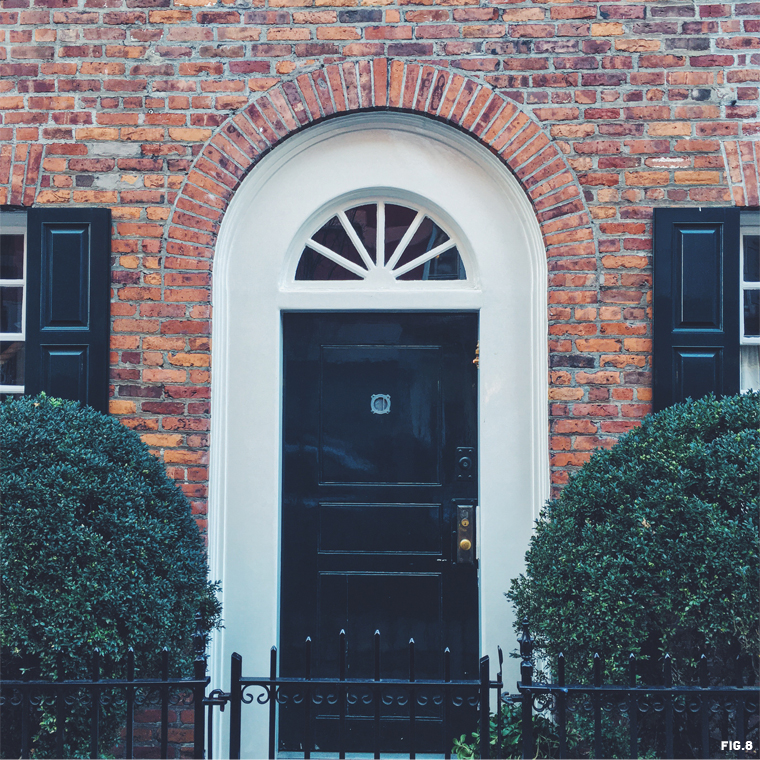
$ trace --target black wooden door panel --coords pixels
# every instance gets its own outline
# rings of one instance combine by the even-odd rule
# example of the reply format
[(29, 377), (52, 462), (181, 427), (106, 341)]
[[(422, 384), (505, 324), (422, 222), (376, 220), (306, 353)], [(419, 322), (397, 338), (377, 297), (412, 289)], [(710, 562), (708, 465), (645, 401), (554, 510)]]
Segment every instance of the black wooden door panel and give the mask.
[[(305, 640), (308, 635), (313, 639), (313, 675), (334, 678), (338, 668), (338, 634), (345, 629), (348, 643), (347, 678), (372, 677), (374, 631), (381, 631), (381, 675), (385, 678), (409, 678), (409, 638), (415, 639), (415, 677), (441, 679), (444, 647), (452, 649), (452, 678), (476, 678), (479, 644), (477, 567), (474, 562), (457, 562), (456, 542), (457, 504), (476, 503), (478, 476), (462, 477), (460, 448), (467, 447), (477, 462), (477, 377), (473, 363), (478, 335), (477, 314), (395, 313), (283, 314), (284, 360), (282, 547), (280, 637), (283, 675), (302, 675)], [(360, 699), (348, 709), (350, 750), (368, 749), (373, 707)], [(403, 749), (407, 710), (402, 699), (383, 708), (383, 730), (387, 751)], [(443, 751), (440, 707), (431, 703), (417, 712), (421, 725), (418, 750)], [(315, 712), (314, 739), (321, 750), (335, 748), (337, 707), (326, 702)], [(298, 706), (283, 707), (280, 714), (280, 747), (298, 750), (302, 734)], [(471, 719), (462, 711), (463, 726)]]
[(378, 554), (382, 555), (411, 554), (429, 554), (438, 557), (442, 555), (443, 539), (442, 534), (443, 524), (442, 505), (412, 504), (319, 504), (318, 554)]
[[(320, 457), (322, 483), (383, 483), (390, 484), (413, 483), (439, 483), (441, 391), (441, 351), (438, 347), (418, 346), (326, 346), (322, 348), (320, 386), (321, 390)], [(373, 408), (372, 398), (385, 398), (384, 408)], [(367, 394), (367, 389), (375, 387), (378, 392)]]

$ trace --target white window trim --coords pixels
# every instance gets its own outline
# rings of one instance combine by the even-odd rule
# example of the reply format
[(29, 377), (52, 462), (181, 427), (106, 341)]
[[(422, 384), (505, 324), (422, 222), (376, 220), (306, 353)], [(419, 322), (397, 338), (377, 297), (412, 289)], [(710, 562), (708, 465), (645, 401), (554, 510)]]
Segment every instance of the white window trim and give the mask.
[(745, 235), (756, 235), (760, 236), (760, 226), (754, 225), (743, 224), (740, 228), (740, 264), (741, 272), (740, 295), (740, 345), (760, 345), (760, 336), (745, 336), (744, 321), (744, 292), (748, 290), (760, 290), (760, 283), (756, 282), (747, 282), (744, 278), (744, 239)]
[[(22, 234), (24, 239), (23, 256), (23, 276), (21, 280), (13, 279), (0, 279), (0, 286), (23, 287), (22, 303), (22, 328), (20, 333), (0, 333), (0, 341), (7, 342), (25, 342), (27, 284), (26, 280), (27, 272), (27, 235), (26, 214), (22, 212), (0, 212), (0, 234)], [(25, 385), (6, 385), (0, 384), (0, 393), (23, 394)]]

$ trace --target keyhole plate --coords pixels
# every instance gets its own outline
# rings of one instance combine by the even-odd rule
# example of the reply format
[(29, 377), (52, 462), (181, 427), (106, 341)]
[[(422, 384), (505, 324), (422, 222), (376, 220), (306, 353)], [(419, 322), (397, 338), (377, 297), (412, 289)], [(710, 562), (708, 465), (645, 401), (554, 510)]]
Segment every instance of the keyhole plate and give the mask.
[(391, 404), (391, 399), (389, 394), (373, 394), (371, 397), (371, 412), (374, 414), (387, 414), (390, 412)]

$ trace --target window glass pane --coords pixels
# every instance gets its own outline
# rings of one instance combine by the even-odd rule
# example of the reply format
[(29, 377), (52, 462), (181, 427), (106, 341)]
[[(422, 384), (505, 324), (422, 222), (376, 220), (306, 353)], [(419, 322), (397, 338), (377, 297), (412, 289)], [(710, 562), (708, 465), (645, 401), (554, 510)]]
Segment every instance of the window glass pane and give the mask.
[[(362, 279), (359, 276), (347, 270), (337, 263), (306, 246), (304, 250), (296, 272), (296, 280), (333, 280)], [(365, 265), (337, 216), (335, 216), (314, 234), (311, 239), (332, 251), (339, 256), (367, 270)], [(350, 213), (346, 214), (351, 222)]]
[(430, 219), (427, 216), (420, 225), (394, 268), (398, 269), (419, 256), (444, 242), (448, 241), (448, 235), (436, 224)]
[(749, 390), (760, 390), (760, 345), (743, 345), (741, 349), (740, 380), (740, 388), (743, 393)]
[(409, 208), (391, 204), (385, 204), (385, 247), (386, 253), (385, 260), (388, 261), (396, 249), (398, 244), (417, 215), (417, 211)]
[(346, 215), (371, 258), (374, 262), (376, 258), (377, 228), (377, 205), (373, 203), (364, 205), (347, 210)]
[(296, 273), (295, 279), (302, 281), (348, 280), (360, 280), (360, 277), (306, 246), (302, 253)]
[(24, 342), (0, 342), (0, 385), (24, 385)]
[(760, 290), (744, 290), (744, 335), (747, 337), (756, 337), (760, 336)]
[(23, 279), (23, 258), (24, 236), (20, 234), (2, 234), (0, 237), (0, 279)]
[(743, 258), (744, 262), (743, 275), (744, 282), (760, 282), (760, 235), (749, 235), (745, 234), (743, 237)]
[(467, 278), (462, 260), (456, 248), (451, 248), (437, 256), (433, 259), (399, 277), (400, 280), (463, 280)]
[(0, 332), (5, 333), (21, 333), (22, 327), (23, 287), (6, 287), (0, 287)]

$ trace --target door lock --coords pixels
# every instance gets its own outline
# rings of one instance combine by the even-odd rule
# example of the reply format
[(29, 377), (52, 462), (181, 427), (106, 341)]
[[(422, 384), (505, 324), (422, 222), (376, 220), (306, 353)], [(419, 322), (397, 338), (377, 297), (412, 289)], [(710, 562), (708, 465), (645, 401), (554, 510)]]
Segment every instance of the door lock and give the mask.
[(473, 447), (458, 447), (456, 450), (456, 458), (457, 470), (456, 477), (458, 481), (469, 481), (473, 480), (475, 472), (474, 460), (475, 450)]
[(474, 527), (475, 505), (457, 505), (457, 564), (474, 564), (475, 555), (474, 548), (475, 532)]

